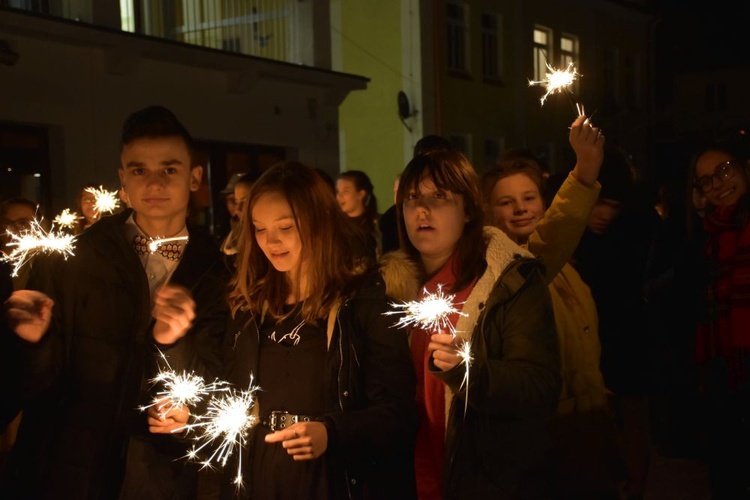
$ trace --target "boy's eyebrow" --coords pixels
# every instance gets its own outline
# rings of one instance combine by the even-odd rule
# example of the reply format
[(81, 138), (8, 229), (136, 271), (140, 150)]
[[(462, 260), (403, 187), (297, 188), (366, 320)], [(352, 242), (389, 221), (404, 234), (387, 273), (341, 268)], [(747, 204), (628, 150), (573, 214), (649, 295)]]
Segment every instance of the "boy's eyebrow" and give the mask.
[[(128, 162), (125, 166), (125, 168), (138, 168), (143, 167), (146, 163), (137, 160), (133, 160)], [(182, 165), (183, 163), (179, 160), (175, 158), (175, 159), (166, 160), (159, 163), (161, 166), (165, 166)]]

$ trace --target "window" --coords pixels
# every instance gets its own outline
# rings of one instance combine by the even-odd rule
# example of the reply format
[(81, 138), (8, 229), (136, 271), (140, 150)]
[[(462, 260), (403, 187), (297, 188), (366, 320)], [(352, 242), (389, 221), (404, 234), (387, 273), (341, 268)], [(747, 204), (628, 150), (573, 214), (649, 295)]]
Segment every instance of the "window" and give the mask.
[(447, 67), (449, 71), (455, 72), (468, 73), (468, 7), (462, 4), (450, 2), (446, 4), (446, 47)]
[(706, 94), (705, 108), (707, 112), (722, 112), (726, 111), (726, 105), (727, 97), (726, 86), (723, 82), (718, 84), (707, 84), (705, 96)]
[(501, 20), (499, 16), (491, 14), (483, 14), (481, 18), (482, 34), (481, 32), (482, 46), (482, 64), (483, 76), (485, 80), (499, 80), (502, 76), (501, 42), (500, 31), (500, 24)]
[(640, 108), (641, 101), (640, 84), (640, 59), (634, 55), (625, 56), (624, 65), (624, 82), (625, 102), (628, 109), (632, 110), (636, 110)]
[(618, 69), (619, 55), (617, 49), (613, 48), (607, 48), (604, 54), (604, 65), (602, 71), (603, 77), (604, 99), (604, 108), (607, 113), (617, 113), (619, 91), (618, 85), (619, 79), (619, 73)]
[(135, 20), (133, 0), (120, 0), (120, 7), (121, 29), (124, 31), (135, 32)]
[(486, 170), (494, 167), (499, 159), (501, 152), (504, 147), (504, 138), (491, 138), (493, 137), (484, 139), (484, 165)]
[(560, 38), (560, 69), (564, 69), (568, 67), (568, 65), (572, 63), (577, 65), (579, 52), (578, 47), (578, 38), (572, 35), (563, 34)]
[(468, 134), (452, 134), (447, 137), (450, 143), (452, 148), (462, 153), (469, 159), (471, 159), (471, 136)]
[(551, 30), (540, 26), (535, 26), (533, 34), (533, 72), (535, 81), (541, 81), (545, 80), (547, 71), (547, 64), (552, 62), (552, 48), (551, 44), (552, 36)]

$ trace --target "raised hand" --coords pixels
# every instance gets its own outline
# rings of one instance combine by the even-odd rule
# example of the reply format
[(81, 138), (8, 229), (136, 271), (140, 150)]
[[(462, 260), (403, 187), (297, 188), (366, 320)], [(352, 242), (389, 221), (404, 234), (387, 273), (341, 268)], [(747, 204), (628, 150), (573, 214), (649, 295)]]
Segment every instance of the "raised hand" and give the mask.
[(190, 328), (195, 317), (195, 311), (196, 305), (188, 289), (174, 284), (167, 284), (156, 290), (152, 315), (156, 320), (153, 330), (153, 337), (156, 342), (163, 345), (171, 345), (184, 336)]
[(23, 340), (33, 343), (39, 342), (47, 331), (50, 325), (54, 301), (42, 292), (30, 290), (17, 290), (5, 301), (6, 316), (10, 329)]
[(576, 118), (570, 128), (569, 137), (569, 142), (575, 153), (577, 161), (572, 173), (577, 180), (583, 184), (589, 186), (595, 186), (604, 157), (604, 147), (605, 139), (600, 129), (592, 125), (589, 119), (584, 114)]

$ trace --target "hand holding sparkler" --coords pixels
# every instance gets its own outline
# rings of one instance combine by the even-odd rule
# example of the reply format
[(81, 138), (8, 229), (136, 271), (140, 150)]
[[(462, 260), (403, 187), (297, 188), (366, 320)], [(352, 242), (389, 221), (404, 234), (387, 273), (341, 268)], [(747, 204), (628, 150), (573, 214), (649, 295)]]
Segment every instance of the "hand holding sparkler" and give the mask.
[(157, 289), (154, 296), (154, 306), (152, 314), (156, 321), (153, 328), (153, 338), (160, 345), (171, 345), (184, 336), (192, 325), (192, 321), (196, 316), (195, 312), (196, 304), (192, 298), (189, 290), (181, 286), (168, 283)]
[(149, 432), (157, 434), (172, 434), (186, 430), (186, 426), (188, 422), (190, 411), (188, 407), (184, 405), (174, 405), (171, 400), (167, 398), (163, 398), (155, 403), (154, 405), (148, 408), (148, 416), (147, 420), (149, 427)]
[(462, 339), (449, 334), (441, 333), (436, 333), (431, 335), (428, 349), (432, 354), (434, 365), (442, 371), (447, 371), (453, 368), (463, 361), (459, 353), (460, 351), (459, 344), (464, 343)]
[(569, 137), (569, 141), (576, 155), (576, 164), (572, 173), (575, 178), (584, 185), (592, 187), (596, 184), (600, 169), (604, 159), (604, 147), (605, 139), (600, 129), (592, 125), (589, 118), (582, 114), (576, 118), (570, 128)]
[(265, 443), (281, 443), (286, 450), (288, 455), (292, 456), (295, 461), (313, 460), (321, 456), (327, 450), (328, 440), (327, 430), (324, 424), (320, 422), (299, 422), (289, 427), (266, 435), (265, 438)]
[(43, 293), (31, 290), (17, 290), (5, 301), (6, 316), (10, 329), (19, 337), (27, 342), (36, 343), (40, 341), (48, 329), (50, 325), (54, 301)]

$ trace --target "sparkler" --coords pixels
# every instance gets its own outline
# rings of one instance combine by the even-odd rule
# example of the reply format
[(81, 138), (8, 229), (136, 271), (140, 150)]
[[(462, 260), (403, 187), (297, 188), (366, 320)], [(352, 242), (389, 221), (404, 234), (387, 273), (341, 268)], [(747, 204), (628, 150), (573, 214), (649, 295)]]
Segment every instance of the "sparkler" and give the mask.
[(465, 340), (460, 347), (457, 352), (458, 355), (461, 359), (461, 363), (465, 364), (465, 371), (463, 379), (460, 388), (466, 387), (467, 393), (465, 399), (465, 406), (464, 415), (468, 408), (468, 391), (470, 368), (471, 364), (473, 360), (473, 355), (471, 351), (471, 344), (469, 340)]
[(67, 207), (59, 214), (53, 219), (53, 223), (54, 223), (61, 227), (68, 228), (73, 228), (76, 222), (80, 218), (76, 212), (71, 212)]
[(208, 446), (214, 443), (219, 443), (207, 459), (202, 461), (202, 468), (212, 467), (214, 463), (224, 467), (234, 451), (239, 449), (237, 472), (233, 483), (239, 487), (243, 485), (241, 449), (247, 444), (247, 437), (249, 430), (257, 424), (258, 419), (252, 412), (255, 402), (255, 394), (260, 387), (254, 385), (251, 377), (249, 388), (242, 391), (232, 390), (218, 397), (212, 397), (204, 414), (196, 416), (196, 423), (190, 424), (176, 431), (189, 430), (197, 430), (198, 434), (195, 439), (197, 442), (188, 453), (187, 458), (197, 460), (200, 452)]
[(161, 238), (153, 238), (149, 240), (148, 247), (149, 251), (152, 253), (156, 252), (161, 245), (166, 243), (179, 241), (183, 241), (187, 242), (189, 238), (188, 236), (177, 236), (179, 237)]
[(115, 209), (119, 207), (118, 191), (107, 191), (101, 185), (99, 188), (89, 187), (85, 189), (85, 191), (94, 195), (95, 199), (93, 209), (100, 214), (105, 212), (110, 213), (114, 212)]
[(398, 310), (385, 312), (386, 315), (401, 314), (401, 318), (394, 326), (399, 327), (416, 326), (425, 330), (436, 332), (448, 330), (455, 337), (455, 328), (450, 320), (451, 314), (467, 315), (454, 307), (454, 295), (444, 295), (442, 288), (442, 284), (438, 284), (436, 293), (429, 293), (425, 288), (423, 300), (407, 302), (400, 304), (390, 304)]
[[(569, 88), (573, 83), (577, 77), (581, 76), (576, 69), (572, 61), (565, 70), (556, 70), (551, 65), (547, 64), (548, 71), (545, 76), (545, 80), (536, 81), (529, 80), (529, 86), (542, 86), (546, 88), (546, 93), (540, 98), (542, 107), (548, 96), (554, 94), (565, 92), (572, 99)], [(582, 110), (578, 109), (579, 116)]]
[(47, 233), (36, 218), (31, 221), (30, 227), (17, 233), (10, 231), (6, 232), (11, 240), (6, 246), (15, 248), (9, 253), (2, 256), (0, 260), (14, 264), (11, 276), (18, 276), (19, 269), (39, 253), (49, 254), (55, 252), (62, 254), (66, 258), (73, 255), (75, 236), (64, 232), (54, 231), (54, 224)]
[(178, 373), (172, 369), (165, 355), (159, 351), (161, 357), (167, 367), (161, 370), (149, 382), (154, 385), (162, 383), (163, 389), (157, 393), (151, 404), (139, 407), (143, 411), (153, 406), (157, 406), (161, 419), (165, 418), (165, 412), (161, 410), (169, 403), (161, 401), (169, 400), (172, 408), (180, 409), (186, 406), (194, 405), (202, 400), (208, 395), (229, 390), (228, 383), (217, 380), (208, 384), (202, 377), (192, 372), (189, 373), (185, 371)]
[[(399, 327), (416, 326), (430, 332), (448, 331), (455, 338), (456, 330), (450, 319), (450, 315), (457, 314), (464, 317), (469, 316), (455, 307), (454, 302), (455, 295), (445, 295), (442, 288), (442, 284), (438, 284), (436, 293), (431, 293), (424, 289), (425, 296), (419, 301), (413, 301), (400, 304), (390, 304), (397, 310), (385, 312), (386, 315), (401, 314), (401, 318), (394, 326)], [(468, 390), (470, 367), (473, 357), (471, 351), (471, 343), (466, 339), (456, 352), (465, 368), (465, 372), (461, 387), (462, 389), (466, 384), (467, 392), (465, 399), (465, 413), (468, 406)]]

